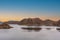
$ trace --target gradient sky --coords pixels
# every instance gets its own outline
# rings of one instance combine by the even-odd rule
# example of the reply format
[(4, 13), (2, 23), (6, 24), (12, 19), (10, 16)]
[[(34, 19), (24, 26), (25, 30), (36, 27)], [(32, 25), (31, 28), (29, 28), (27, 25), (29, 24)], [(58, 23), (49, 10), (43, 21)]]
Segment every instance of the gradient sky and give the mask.
[(0, 21), (4, 21), (13, 20), (20, 20), (24, 18), (29, 18), (32, 17), (30, 18), (37, 17), (38, 17), (42, 19), (46, 19), (59, 20), (60, 18), (60, 0), (0, 0)]

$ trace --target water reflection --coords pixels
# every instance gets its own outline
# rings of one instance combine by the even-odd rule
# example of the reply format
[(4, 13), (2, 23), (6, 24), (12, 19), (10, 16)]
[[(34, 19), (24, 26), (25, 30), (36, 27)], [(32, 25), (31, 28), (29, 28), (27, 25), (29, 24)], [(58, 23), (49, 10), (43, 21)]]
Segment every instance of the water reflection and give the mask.
[[(0, 40), (60, 40), (60, 32), (58, 32), (60, 29), (60, 28), (55, 27), (51, 27), (47, 26), (49, 27), (45, 26), (36, 27), (38, 26), (33, 27), (35, 26), (31, 27), (33, 26), (29, 27), (30, 26), (26, 27), (28, 26), (19, 26), (15, 24), (16, 25), (10, 25), (14, 27), (15, 28), (10, 29), (2, 30), (4, 29), (1, 30), (0, 28)], [(26, 30), (27, 30), (27, 31), (26, 32)], [(57, 30), (58, 30), (58, 31), (57, 32)]]
[(60, 28), (56, 28), (56, 31), (57, 29), (60, 33)]
[(51, 28), (46, 28), (47, 30), (51, 30)]
[(39, 28), (34, 29), (35, 32), (38, 32), (43, 29), (41, 28), (37, 29)]
[(23, 27), (20, 29), (26, 30), (30, 31), (28, 32), (34, 31), (38, 32), (39, 31), (43, 28), (35, 27)]

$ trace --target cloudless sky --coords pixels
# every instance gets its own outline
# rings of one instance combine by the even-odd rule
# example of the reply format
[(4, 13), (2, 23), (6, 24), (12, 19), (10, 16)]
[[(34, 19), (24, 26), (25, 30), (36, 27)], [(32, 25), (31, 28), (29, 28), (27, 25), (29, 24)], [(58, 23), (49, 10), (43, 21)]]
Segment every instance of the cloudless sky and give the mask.
[(60, 19), (60, 0), (0, 0), (0, 21), (14, 20), (21, 20), (23, 18), (34, 17), (38, 17), (44, 19), (51, 19), (55, 20)]

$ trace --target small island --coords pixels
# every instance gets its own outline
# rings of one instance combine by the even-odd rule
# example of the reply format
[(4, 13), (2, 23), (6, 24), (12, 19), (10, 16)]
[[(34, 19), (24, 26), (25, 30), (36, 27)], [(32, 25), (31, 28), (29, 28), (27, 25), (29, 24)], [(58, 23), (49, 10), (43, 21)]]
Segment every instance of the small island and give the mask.
[(18, 22), (20, 23), (17, 24), (21, 25), (32, 26), (43, 26), (41, 25), (48, 26), (56, 26), (60, 27), (60, 20), (56, 21), (50, 20), (51, 19), (42, 20), (39, 18), (26, 18), (24, 19)]
[(2, 23), (1, 21), (0, 25), (0, 29), (7, 29), (14, 28), (10, 26), (6, 23)]

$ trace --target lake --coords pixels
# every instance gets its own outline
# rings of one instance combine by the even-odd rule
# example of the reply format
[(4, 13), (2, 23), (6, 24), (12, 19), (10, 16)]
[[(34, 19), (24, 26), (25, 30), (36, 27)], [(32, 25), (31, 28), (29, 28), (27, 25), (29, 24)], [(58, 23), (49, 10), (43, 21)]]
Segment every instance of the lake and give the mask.
[(43, 29), (37, 31), (35, 30), (25, 30), (20, 28), (22, 27), (26, 27), (28, 26), (24, 26), (15, 24), (8, 24), (13, 27), (15, 28), (7, 29), (0, 29), (0, 40), (60, 40), (60, 30), (57, 30), (55, 29), (60, 27), (48, 26), (39, 26)]

